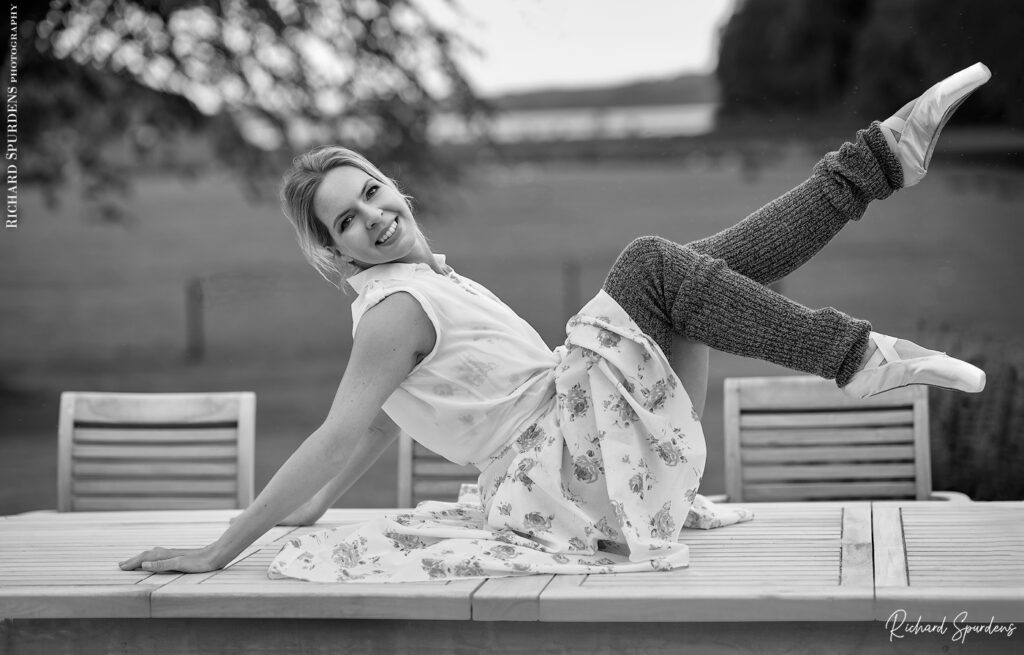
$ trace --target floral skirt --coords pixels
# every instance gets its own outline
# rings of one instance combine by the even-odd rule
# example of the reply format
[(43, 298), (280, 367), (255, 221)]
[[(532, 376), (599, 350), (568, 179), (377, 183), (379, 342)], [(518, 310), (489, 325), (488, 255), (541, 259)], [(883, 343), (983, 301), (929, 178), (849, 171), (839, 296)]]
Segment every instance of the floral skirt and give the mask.
[(706, 449), (699, 419), (688, 396), (659, 347), (643, 333), (617, 303), (602, 291), (569, 321), (549, 407), (511, 439), (505, 448), (481, 465), (480, 498), (457, 503), (422, 502), (416, 509), (352, 527), (317, 532), (288, 541), (270, 565), (268, 577), (328, 582), (342, 581), (391, 582), (551, 573), (570, 574), (662, 570), (688, 566), (688, 547), (678, 539), (683, 526), (708, 529), (752, 519), (752, 513), (742, 508), (718, 508), (697, 493), (704, 468)]

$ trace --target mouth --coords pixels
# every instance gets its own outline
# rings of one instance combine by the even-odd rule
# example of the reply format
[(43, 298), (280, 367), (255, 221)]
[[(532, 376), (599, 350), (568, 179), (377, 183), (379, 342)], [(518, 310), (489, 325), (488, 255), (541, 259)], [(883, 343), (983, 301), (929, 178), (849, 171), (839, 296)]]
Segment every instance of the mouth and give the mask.
[(384, 245), (396, 234), (398, 227), (398, 220), (397, 216), (391, 224), (376, 241), (376, 245)]

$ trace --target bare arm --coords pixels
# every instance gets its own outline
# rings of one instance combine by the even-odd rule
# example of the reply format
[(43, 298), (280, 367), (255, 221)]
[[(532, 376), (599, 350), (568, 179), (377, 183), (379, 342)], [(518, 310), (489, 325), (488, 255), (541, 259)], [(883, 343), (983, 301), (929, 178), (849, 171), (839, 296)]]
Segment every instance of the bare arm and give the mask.
[(278, 525), (312, 525), (362, 476), (394, 441), (400, 433), (400, 429), (382, 410), (370, 427), (366, 436), (360, 440), (359, 445), (335, 476), (315, 495), (286, 518), (278, 522)]
[(360, 460), (363, 470), (351, 470), (353, 482), (372, 461), (367, 455), (380, 446), (363, 444), (375, 434), (370, 428), (384, 402), (412, 370), (419, 359), (433, 348), (435, 337), (433, 326), (415, 299), (404, 293), (395, 293), (367, 312), (359, 325), (348, 365), (329, 413), (323, 424), (308, 437), (282, 466), (258, 496), (214, 543), (199, 549), (152, 549), (121, 563), (121, 569), (198, 572), (222, 568), (280, 520), (325, 488), (351, 460)]

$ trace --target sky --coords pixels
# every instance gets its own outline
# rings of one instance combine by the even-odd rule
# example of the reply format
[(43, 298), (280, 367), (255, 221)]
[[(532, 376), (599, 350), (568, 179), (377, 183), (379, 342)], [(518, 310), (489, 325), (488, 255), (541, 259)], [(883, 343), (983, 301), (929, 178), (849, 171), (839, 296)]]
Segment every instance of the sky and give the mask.
[(478, 93), (487, 96), (539, 88), (601, 86), (636, 80), (669, 77), (686, 72), (711, 72), (717, 60), (717, 33), (731, 13), (735, 0), (456, 0), (457, 15), (446, 7), (446, 0), (424, 0), (420, 3), (436, 20), (459, 31), (482, 51), (480, 55), (465, 54), (459, 58)]

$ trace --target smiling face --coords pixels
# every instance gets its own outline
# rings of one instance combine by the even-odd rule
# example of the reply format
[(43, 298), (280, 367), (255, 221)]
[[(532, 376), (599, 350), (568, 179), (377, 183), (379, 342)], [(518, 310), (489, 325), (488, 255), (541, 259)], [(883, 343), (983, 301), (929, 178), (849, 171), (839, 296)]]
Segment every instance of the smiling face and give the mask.
[(326, 227), (343, 259), (351, 261), (362, 269), (373, 265), (393, 262), (432, 263), (432, 256), (425, 240), (420, 232), (404, 197), (392, 186), (383, 182), (354, 166), (345, 165), (332, 169), (325, 174), (313, 197), (313, 209), (318, 220)]

